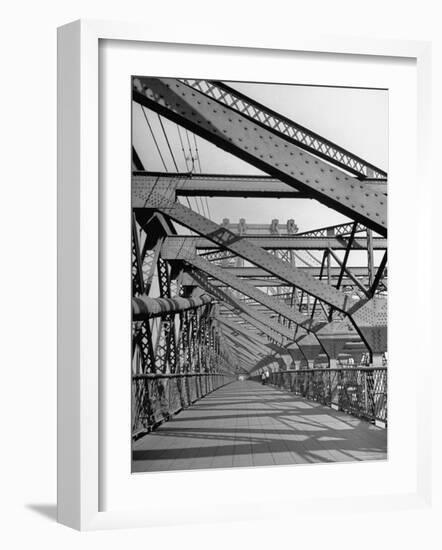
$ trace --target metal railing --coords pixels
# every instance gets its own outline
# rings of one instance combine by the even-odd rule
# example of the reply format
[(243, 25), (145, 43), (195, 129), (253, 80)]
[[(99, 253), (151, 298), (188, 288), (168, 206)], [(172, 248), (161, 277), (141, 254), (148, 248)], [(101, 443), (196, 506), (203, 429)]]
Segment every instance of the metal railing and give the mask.
[(377, 421), (387, 425), (387, 367), (369, 368), (341, 368), (307, 369), (292, 371), (282, 371), (270, 373), (270, 384), (292, 392), (303, 397), (308, 400), (315, 401), (372, 422)]
[(189, 406), (209, 393), (234, 380), (233, 376), (221, 373), (182, 373), (180, 374), (140, 374), (132, 376), (132, 436), (136, 438), (154, 429), (163, 422), (169, 420), (172, 415)]

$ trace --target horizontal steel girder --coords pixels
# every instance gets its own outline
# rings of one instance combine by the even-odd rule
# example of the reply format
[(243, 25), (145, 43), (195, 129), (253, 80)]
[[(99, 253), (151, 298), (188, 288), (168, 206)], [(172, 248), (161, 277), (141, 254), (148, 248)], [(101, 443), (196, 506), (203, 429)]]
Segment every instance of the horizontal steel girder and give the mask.
[(197, 298), (184, 298), (180, 297), (166, 298), (150, 298), (146, 296), (132, 297), (132, 317), (133, 321), (137, 321), (149, 318), (158, 317), (165, 314), (176, 313), (197, 308), (201, 306), (212, 302), (212, 298), (207, 295), (203, 295)]
[(206, 95), (175, 79), (162, 79), (139, 77), (133, 79), (133, 96), (134, 100), (192, 131), (230, 153), (262, 170), (268, 174), (301, 191), (306, 192), (324, 204), (365, 225), (385, 237), (387, 233), (387, 202), (385, 196), (371, 190), (369, 186), (294, 145), (265, 127), (255, 123), (227, 106), (222, 106), (215, 100), (208, 100)]
[[(263, 236), (255, 237), (244, 235), (248, 242), (257, 245), (263, 249), (282, 250), (323, 250), (329, 248), (336, 250), (345, 250), (347, 246), (347, 242), (342, 238), (338, 237), (299, 237), (295, 235), (291, 236), (282, 235), (276, 236)], [(166, 238), (163, 246), (166, 251), (170, 247), (171, 248), (192, 247), (196, 249), (213, 250), (223, 249), (219, 244), (215, 243), (204, 237), (184, 236), (171, 236)], [(355, 238), (352, 246), (352, 250), (367, 250), (367, 238)], [(383, 238), (373, 238), (373, 250), (387, 250), (387, 239)]]
[[(176, 196), (236, 197), (253, 198), (310, 198), (309, 194), (298, 190), (270, 176), (207, 174), (191, 174), (181, 173), (175, 174), (151, 172), (134, 172), (132, 178), (132, 186), (150, 185), (154, 181), (165, 181), (175, 188)], [(369, 185), (369, 189), (387, 195), (387, 184), (371, 181), (364, 184)]]
[[(275, 278), (265, 278), (261, 279), (249, 278), (244, 278), (248, 283), (256, 287), (279, 287), (290, 288), (286, 283)], [(357, 286), (352, 282), (352, 280), (344, 276), (341, 283), (341, 287), (345, 287), (349, 286), (353, 287)], [(360, 278), (360, 282), (364, 285), (368, 287), (369, 285), (369, 280), (367, 276), (364, 278)], [(217, 281), (213, 281), (214, 286), (225, 286), (224, 283)], [(337, 279), (339, 274), (334, 275), (330, 275), (333, 279)], [(383, 282), (385, 282), (387, 278), (383, 278)], [(353, 272), (353, 268), (351, 271)], [(360, 275), (357, 277), (361, 277)], [(185, 278), (182, 280), (186, 280)]]
[[(268, 272), (260, 268), (254, 267), (227, 267), (222, 267), (222, 269), (238, 277), (248, 278), (251, 283), (255, 277), (259, 280), (262, 280), (273, 277)], [(320, 267), (296, 266), (300, 271), (304, 271), (312, 276), (316, 277), (320, 275)], [(368, 268), (364, 266), (357, 266), (353, 267), (349, 267), (354, 275), (359, 277), (368, 276)], [(332, 277), (338, 277), (342, 268), (333, 266), (330, 269), (330, 273)]]

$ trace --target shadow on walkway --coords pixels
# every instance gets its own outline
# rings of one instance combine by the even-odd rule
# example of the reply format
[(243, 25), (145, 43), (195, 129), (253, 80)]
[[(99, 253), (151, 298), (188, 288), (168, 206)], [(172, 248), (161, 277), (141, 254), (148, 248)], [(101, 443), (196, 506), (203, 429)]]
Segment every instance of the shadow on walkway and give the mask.
[(133, 472), (200, 469), (283, 464), (320, 463), (373, 460), (385, 460), (387, 456), (387, 430), (371, 425), (367, 422), (275, 388), (250, 381), (239, 381), (219, 389), (159, 427), (157, 431), (145, 436), (133, 444)]

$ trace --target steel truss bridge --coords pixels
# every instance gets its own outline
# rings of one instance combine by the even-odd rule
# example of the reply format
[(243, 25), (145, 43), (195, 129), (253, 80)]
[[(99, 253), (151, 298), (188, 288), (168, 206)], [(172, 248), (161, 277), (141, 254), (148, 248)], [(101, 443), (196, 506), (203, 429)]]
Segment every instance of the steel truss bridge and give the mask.
[[(387, 426), (387, 172), (219, 81), (134, 77), (133, 82), (133, 107), (141, 108), (151, 129), (146, 113), (154, 114), (161, 121), (176, 124), (181, 132), (206, 141), (261, 171), (263, 175), (218, 174), (181, 170), (148, 171), (133, 146), (132, 201), (132, 383), (133, 392), (132, 429), (134, 441), (157, 428), (182, 409), (197, 410), (200, 397), (232, 392), (238, 378), (248, 378), (244, 385), (259, 379), (264, 368), (269, 370), (271, 387), (283, 389), (288, 395)], [(221, 223), (215, 223), (208, 214), (190, 207), (189, 197), (236, 197), (279, 198), (289, 201), (310, 198), (346, 216), (348, 222), (301, 233), (293, 220), (265, 220), (260, 224), (248, 224), (246, 219), (231, 221), (227, 214)], [(350, 256), (356, 252), (359, 264), (350, 266)]]

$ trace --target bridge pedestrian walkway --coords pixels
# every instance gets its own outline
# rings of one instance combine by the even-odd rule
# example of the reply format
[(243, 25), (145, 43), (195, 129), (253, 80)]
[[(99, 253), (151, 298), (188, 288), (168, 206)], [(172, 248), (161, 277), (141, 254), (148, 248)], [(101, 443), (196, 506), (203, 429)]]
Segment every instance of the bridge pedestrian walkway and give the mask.
[(387, 430), (372, 425), (367, 422), (302, 398), (291, 393), (255, 382), (246, 380), (233, 382), (208, 395), (161, 426), (154, 432), (143, 437), (133, 444), (133, 472), (183, 470), (248, 466), (274, 465), (372, 460), (382, 460), (387, 458)]

